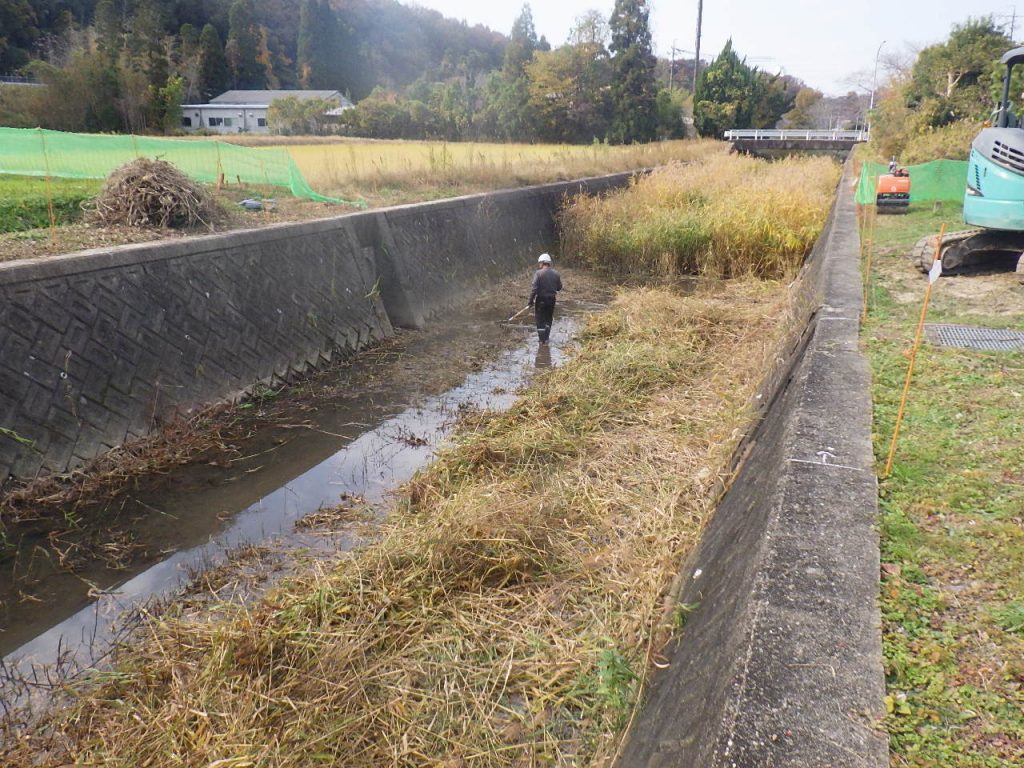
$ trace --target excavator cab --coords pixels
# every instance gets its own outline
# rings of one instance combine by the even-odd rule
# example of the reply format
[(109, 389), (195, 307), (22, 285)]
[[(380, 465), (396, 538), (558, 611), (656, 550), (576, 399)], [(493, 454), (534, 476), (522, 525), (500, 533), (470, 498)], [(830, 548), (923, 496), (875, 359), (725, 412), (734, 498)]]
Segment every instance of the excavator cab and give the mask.
[(964, 219), (968, 225), (1013, 232), (1024, 232), (1024, 129), (1020, 128), (1018, 118), (1014, 113), (1010, 99), (1010, 81), (1014, 67), (1024, 63), (1024, 46), (1007, 52), (1000, 60), (1006, 66), (1001, 99), (995, 110), (992, 127), (984, 128), (973, 141), (970, 154), (966, 192), (964, 200)]
[[(975, 228), (945, 235), (940, 250), (944, 274), (956, 274), (969, 268), (982, 267), (1013, 267), (1021, 263), (1024, 250), (1024, 132), (1010, 102), (1010, 85), (1013, 68), (1024, 63), (1024, 46), (1009, 50), (999, 61), (1006, 67), (1001, 98), (995, 110), (991, 127), (984, 127), (973, 141), (970, 152), (963, 210), (964, 223)], [(914, 256), (920, 269), (927, 272), (931, 265), (937, 241), (935, 236), (918, 241)]]

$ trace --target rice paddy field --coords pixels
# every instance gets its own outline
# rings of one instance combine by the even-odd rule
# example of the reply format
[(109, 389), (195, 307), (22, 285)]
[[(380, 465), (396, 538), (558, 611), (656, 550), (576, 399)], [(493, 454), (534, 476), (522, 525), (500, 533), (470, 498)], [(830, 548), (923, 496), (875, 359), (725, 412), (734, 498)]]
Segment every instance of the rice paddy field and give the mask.
[[(244, 153), (209, 141), (157, 140), (140, 137), (97, 137), (48, 134), (49, 160), (10, 149), (0, 153), (0, 167), (23, 174), (43, 173), (44, 165), (54, 174), (87, 175), (99, 168), (116, 168), (141, 156), (168, 158), (169, 146), (185, 172), (209, 181), (223, 168), (215, 195), (226, 213), (237, 212), (237, 201), (249, 196), (276, 198), (275, 211), (257, 219), (227, 215), (217, 228), (252, 226), (330, 216), (356, 208), (377, 207), (660, 166), (724, 153), (725, 145), (719, 142), (677, 141), (628, 146), (588, 145), (547, 145), (351, 140), (304, 137), (243, 136), (223, 137), (222, 141), (252, 149)], [(140, 230), (115, 232), (96, 227), (81, 228), (82, 205), (98, 193), (104, 183), (99, 179), (64, 178), (0, 173), (0, 261), (43, 256), (90, 247), (153, 239), (160, 233)], [(326, 202), (291, 196), (287, 190), (263, 182), (289, 178), (289, 156), (314, 192), (334, 199)]]
[[(687, 161), (710, 153), (726, 151), (721, 142), (695, 141), (670, 141), (628, 146), (459, 143), (416, 141), (351, 141), (299, 144), (288, 142), (284, 145), (312, 187), (323, 194), (351, 194), (365, 189), (374, 190), (381, 187), (412, 188), (434, 185), (475, 185), (494, 188), (574, 178), (620, 171), (654, 167), (672, 162)], [(278, 146), (272, 139), (244, 139), (245, 144), (261, 147)]]

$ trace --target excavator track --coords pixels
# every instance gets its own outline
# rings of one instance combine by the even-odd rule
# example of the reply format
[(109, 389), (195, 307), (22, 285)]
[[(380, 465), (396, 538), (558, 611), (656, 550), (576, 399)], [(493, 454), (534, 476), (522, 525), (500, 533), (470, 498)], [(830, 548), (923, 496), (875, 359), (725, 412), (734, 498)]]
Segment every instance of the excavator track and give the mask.
[[(974, 229), (948, 233), (943, 238), (941, 253), (943, 276), (960, 274), (968, 270), (1013, 268), (1024, 251), (1024, 233), (995, 230)], [(911, 261), (921, 271), (927, 273), (931, 268), (935, 254), (937, 234), (919, 239), (911, 251)]]

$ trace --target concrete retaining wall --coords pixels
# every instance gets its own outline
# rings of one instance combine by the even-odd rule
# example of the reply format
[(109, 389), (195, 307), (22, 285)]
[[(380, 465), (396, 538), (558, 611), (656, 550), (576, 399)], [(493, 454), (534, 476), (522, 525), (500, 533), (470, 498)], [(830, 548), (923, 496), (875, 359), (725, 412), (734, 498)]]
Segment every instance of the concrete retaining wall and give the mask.
[(861, 289), (851, 175), (845, 174), (829, 222), (804, 271), (798, 288), (807, 323), (795, 333), (793, 360), (763, 394), (772, 402), (748, 445), (736, 479), (724, 497), (695, 553), (684, 566), (679, 600), (695, 608), (669, 651), (670, 667), (656, 675), (650, 694), (623, 752), (620, 767), (795, 768), (881, 768), (888, 765), (887, 738), (877, 724), (884, 715), (878, 584), (877, 492), (871, 444), (870, 374), (858, 346)]
[(288, 375), (340, 353), (350, 353), (391, 334), (394, 326), (417, 326), (473, 289), (520, 269), (528, 269), (538, 252), (556, 247), (555, 213), (565, 195), (580, 191), (599, 192), (626, 183), (632, 174), (618, 175), (525, 188), (248, 231), (80, 253), (48, 259), (0, 264), (0, 428), (0, 485), (10, 476), (27, 479), (42, 471), (64, 471), (197, 406), (237, 396), (254, 383)]

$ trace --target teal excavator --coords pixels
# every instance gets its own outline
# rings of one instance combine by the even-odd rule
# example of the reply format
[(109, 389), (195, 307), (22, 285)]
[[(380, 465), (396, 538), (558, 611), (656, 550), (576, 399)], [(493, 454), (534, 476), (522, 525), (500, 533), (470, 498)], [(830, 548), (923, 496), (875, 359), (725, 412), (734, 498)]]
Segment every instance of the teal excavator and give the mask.
[[(941, 256), (944, 274), (956, 274), (966, 269), (982, 267), (1014, 266), (1024, 250), (1024, 130), (1012, 108), (1009, 96), (1012, 71), (1016, 65), (1024, 63), (1024, 47), (1017, 47), (1003, 55), (1000, 62), (1006, 67), (1001, 99), (993, 114), (990, 127), (984, 128), (972, 142), (963, 210), (965, 224), (976, 228), (944, 235), (942, 243)], [(919, 241), (915, 248), (915, 259), (922, 271), (929, 271), (934, 257), (938, 237), (932, 236)]]

